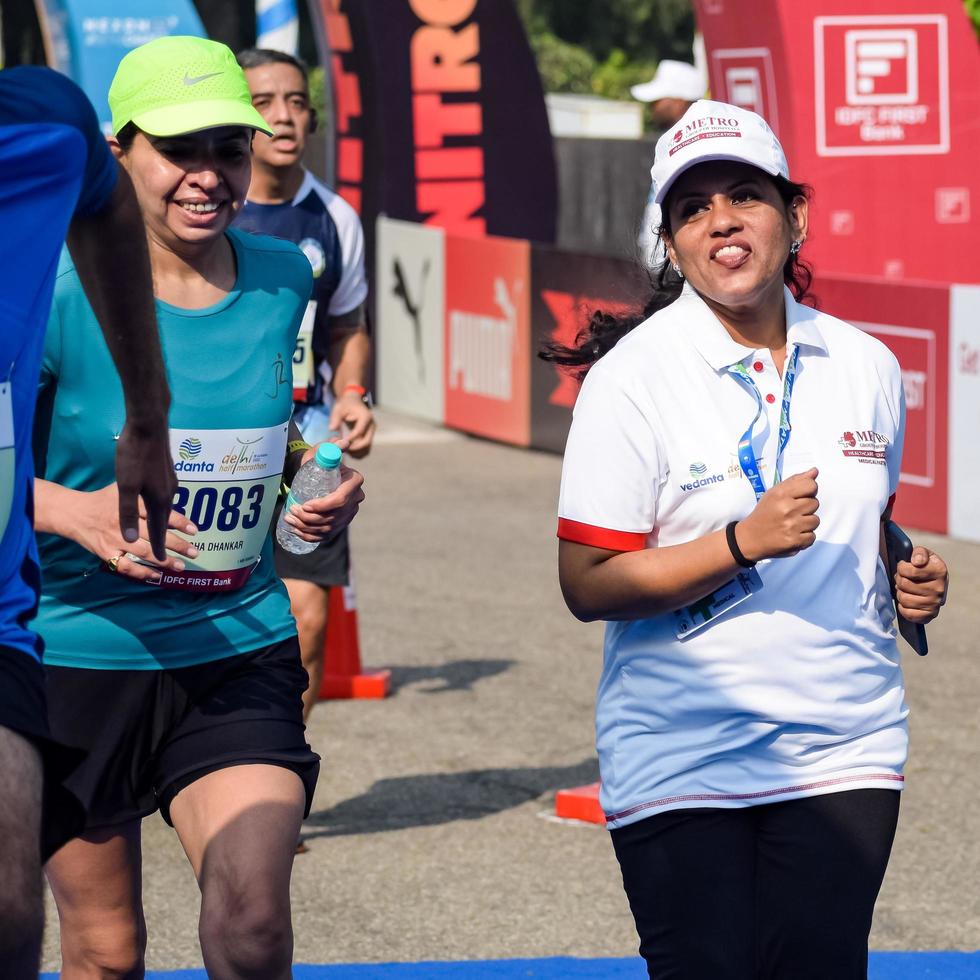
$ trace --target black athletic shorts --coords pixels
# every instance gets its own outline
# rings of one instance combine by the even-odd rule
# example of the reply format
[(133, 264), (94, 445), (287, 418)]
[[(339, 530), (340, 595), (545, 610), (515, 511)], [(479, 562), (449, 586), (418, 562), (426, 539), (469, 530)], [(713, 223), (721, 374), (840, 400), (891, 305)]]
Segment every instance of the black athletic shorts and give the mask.
[[(278, 543), (274, 541), (274, 561), (276, 572), (279, 577), (306, 581), (325, 587), (349, 585), (349, 544), (347, 528), (322, 543), (312, 552), (306, 555), (294, 555), (281, 548)], [(278, 521), (280, 504), (276, 511), (274, 522)]]
[(41, 837), (42, 860), (46, 860), (56, 850), (83, 830), (85, 823), (85, 811), (79, 799), (65, 788), (64, 781), (68, 775), (84, 758), (84, 752), (59, 744), (52, 736), (49, 728), (43, 667), (34, 659), (21, 651), (0, 646), (0, 725), (21, 735), (34, 744), (42, 758), (44, 774)]
[(88, 810), (86, 829), (110, 826), (146, 816), (157, 809), (170, 824), (170, 804), (179, 791), (208, 773), (237, 765), (258, 763), (279, 765), (298, 773), (306, 790), (305, 814), (309, 813), (319, 769), (319, 758), (305, 741), (301, 699), (309, 679), (301, 663), (296, 636), (270, 646), (195, 666), (162, 670), (109, 670), (49, 666), (46, 671), (50, 726), (55, 738), (87, 751), (87, 759), (67, 777), (66, 784)]

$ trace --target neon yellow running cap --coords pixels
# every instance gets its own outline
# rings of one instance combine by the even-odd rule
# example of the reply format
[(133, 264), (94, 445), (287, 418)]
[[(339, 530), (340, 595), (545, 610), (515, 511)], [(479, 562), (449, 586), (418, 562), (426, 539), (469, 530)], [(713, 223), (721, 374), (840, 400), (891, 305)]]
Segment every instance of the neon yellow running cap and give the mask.
[(175, 136), (223, 126), (243, 126), (272, 135), (272, 131), (252, 104), (246, 79), (230, 48), (219, 42), (192, 36), (164, 36), (131, 50), (119, 64), (108, 94), (114, 135), (130, 122), (152, 136)]

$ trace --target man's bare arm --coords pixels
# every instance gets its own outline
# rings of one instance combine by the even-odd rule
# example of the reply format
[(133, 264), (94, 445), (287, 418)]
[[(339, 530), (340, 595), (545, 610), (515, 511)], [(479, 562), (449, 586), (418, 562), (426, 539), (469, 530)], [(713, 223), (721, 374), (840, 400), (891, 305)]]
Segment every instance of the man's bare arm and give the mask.
[(350, 313), (330, 319), (330, 341), (328, 360), (333, 373), (332, 384), (335, 400), (330, 422), (331, 429), (339, 429), (342, 423), (348, 427), (349, 454), (359, 459), (369, 452), (374, 435), (375, 423), (372, 411), (362, 400), (362, 391), (367, 388), (372, 353), (370, 340), (364, 320), (363, 305)]
[(143, 500), (151, 545), (158, 559), (164, 560), (166, 531), (176, 482), (169, 446), (168, 421), (170, 394), (164, 367), (153, 298), (153, 286), (143, 221), (132, 184), (124, 169), (118, 166), (117, 182), (107, 205), (97, 213), (72, 219), (67, 241), (78, 276), (98, 320), (122, 382), (126, 407), (126, 422), (117, 444), (116, 457), (120, 526), (124, 539), (133, 543), (139, 538), (139, 498)]

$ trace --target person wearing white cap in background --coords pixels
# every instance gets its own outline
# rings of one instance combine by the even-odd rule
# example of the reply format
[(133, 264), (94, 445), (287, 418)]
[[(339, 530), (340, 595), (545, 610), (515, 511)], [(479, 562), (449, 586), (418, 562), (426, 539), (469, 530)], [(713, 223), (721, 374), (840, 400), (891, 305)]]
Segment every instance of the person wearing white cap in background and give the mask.
[[(783, 150), (762, 117), (732, 105), (700, 100), (658, 141), (652, 174), (669, 262), (659, 270), (644, 310), (617, 317), (597, 311), (575, 347), (546, 347), (541, 356), (585, 374), (565, 452), (559, 508), (559, 575), (567, 606), (582, 621), (607, 620), (596, 720), (603, 804), (650, 975), (658, 980), (866, 980), (870, 920), (893, 840), (907, 751), (907, 713), (888, 577), (881, 559), (882, 528), (898, 486), (904, 430), (904, 397), (899, 364), (879, 340), (803, 303), (811, 277), (798, 258), (808, 227), (807, 186), (791, 181)], [(941, 557), (919, 546), (894, 575), (898, 611), (911, 622), (929, 622), (946, 599), (947, 571)]]
[[(650, 120), (656, 129), (665, 129), (675, 124), (696, 100), (703, 96), (707, 87), (704, 73), (697, 66), (674, 60), (665, 60), (660, 62), (653, 78), (648, 82), (634, 86), (630, 90), (632, 97), (638, 101), (648, 103)], [(654, 200), (654, 192), (651, 188), (637, 240), (641, 255), (649, 268), (656, 269), (666, 261), (666, 254), (659, 237), (660, 207)]]
[(662, 60), (658, 66), (656, 73), (650, 81), (631, 87), (630, 92), (634, 99), (648, 104), (651, 121), (657, 128), (664, 129), (670, 127), (680, 119), (692, 104), (703, 96), (707, 86), (702, 72), (694, 65), (674, 60)]

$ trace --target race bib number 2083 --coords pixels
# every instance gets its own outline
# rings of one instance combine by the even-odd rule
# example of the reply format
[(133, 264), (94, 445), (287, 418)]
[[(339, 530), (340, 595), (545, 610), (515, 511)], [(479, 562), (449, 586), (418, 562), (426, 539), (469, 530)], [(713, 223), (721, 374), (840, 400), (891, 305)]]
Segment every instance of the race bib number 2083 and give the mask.
[(191, 539), (200, 552), (196, 559), (184, 559), (187, 568), (182, 572), (165, 571), (160, 585), (165, 588), (195, 591), (227, 591), (239, 588), (245, 583), (258, 561), (269, 529), (280, 485), (287, 438), (287, 427), (284, 423), (273, 427), (235, 430), (204, 430), (170, 429), (171, 449), (179, 484), (172, 507), (197, 525), (198, 533)]

